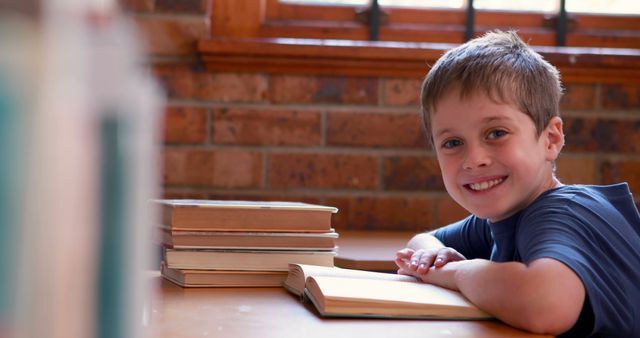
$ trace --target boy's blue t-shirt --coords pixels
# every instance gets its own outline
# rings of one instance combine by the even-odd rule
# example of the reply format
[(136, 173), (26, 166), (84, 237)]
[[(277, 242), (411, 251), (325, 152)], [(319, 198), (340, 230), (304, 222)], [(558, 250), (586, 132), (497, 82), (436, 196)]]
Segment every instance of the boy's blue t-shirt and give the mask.
[(457, 250), (467, 258), (483, 258), (498, 262), (518, 261), (527, 264), (539, 258), (552, 258), (564, 263), (577, 274), (585, 286), (586, 298), (581, 314), (575, 326), (560, 337), (640, 337), (640, 217), (627, 184), (623, 183), (609, 186), (570, 185), (552, 189), (544, 193), (527, 207), (508, 219), (494, 223), (472, 216), (436, 231), (435, 236), (446, 245)]

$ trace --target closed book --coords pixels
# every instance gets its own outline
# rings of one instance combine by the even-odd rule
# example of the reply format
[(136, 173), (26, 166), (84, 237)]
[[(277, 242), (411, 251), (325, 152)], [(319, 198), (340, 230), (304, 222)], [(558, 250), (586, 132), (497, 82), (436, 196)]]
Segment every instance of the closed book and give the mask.
[(187, 231), (173, 230), (166, 228), (159, 228), (160, 242), (167, 247), (177, 249), (257, 249), (288, 250), (322, 250), (326, 251), (335, 250), (338, 234), (334, 231), (321, 233), (283, 232), (250, 232), (228, 231)]
[(163, 264), (161, 270), (162, 276), (174, 283), (183, 287), (281, 287), (283, 282), (287, 275), (287, 272), (281, 271), (244, 271), (222, 270), (202, 270), (180, 269), (172, 269)]
[[(307, 268), (303, 265), (292, 265), (290, 269), (290, 276), (285, 281), (285, 287), (297, 295), (303, 287), (299, 286), (304, 283), (304, 297), (309, 299), (322, 316), (335, 317), (413, 318), (420, 319), (446, 319), (467, 320), (490, 319), (490, 315), (478, 308), (464, 297), (461, 293), (430, 284), (423, 283), (412, 277), (373, 272), (357, 271), (348, 269), (315, 267)], [(300, 282), (303, 277), (305, 282)]]
[(178, 269), (199, 269), (222, 270), (279, 271), (288, 271), (288, 265), (292, 263), (307, 264), (325, 266), (333, 266), (335, 251), (298, 251), (276, 250), (183, 250), (164, 248), (164, 260), (169, 268)]
[(254, 231), (277, 232), (331, 232), (331, 215), (337, 212), (337, 208), (326, 206), (295, 202), (228, 201), (210, 200), (157, 200), (163, 207), (163, 223), (175, 230), (218, 231)]

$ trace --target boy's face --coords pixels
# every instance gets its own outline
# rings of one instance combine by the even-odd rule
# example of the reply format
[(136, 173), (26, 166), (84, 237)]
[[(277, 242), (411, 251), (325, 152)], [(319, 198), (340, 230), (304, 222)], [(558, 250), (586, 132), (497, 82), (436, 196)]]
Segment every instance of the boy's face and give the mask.
[(495, 102), (482, 93), (477, 93), (461, 100), (458, 90), (451, 90), (439, 101), (435, 111), (431, 116), (433, 139), (445, 186), (452, 198), (470, 212), (478, 217), (496, 221), (502, 220), (514, 214), (528, 205), (543, 192), (560, 184), (552, 175), (552, 163), (558, 155), (563, 143), (562, 124), (560, 118), (554, 117), (540, 136), (537, 136), (534, 123), (527, 115), (511, 105)]

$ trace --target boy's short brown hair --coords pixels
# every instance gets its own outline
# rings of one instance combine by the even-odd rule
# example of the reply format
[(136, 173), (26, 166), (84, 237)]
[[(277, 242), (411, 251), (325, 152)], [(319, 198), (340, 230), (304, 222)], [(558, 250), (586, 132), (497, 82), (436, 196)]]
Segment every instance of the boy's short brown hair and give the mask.
[(432, 141), (430, 115), (435, 111), (439, 100), (450, 90), (459, 89), (461, 99), (480, 92), (497, 102), (512, 104), (531, 118), (535, 124), (538, 137), (553, 116), (559, 116), (559, 101), (562, 94), (559, 71), (521, 40), (515, 32), (493, 31), (449, 51), (442, 56), (431, 69), (423, 82), (421, 100), (426, 131)]

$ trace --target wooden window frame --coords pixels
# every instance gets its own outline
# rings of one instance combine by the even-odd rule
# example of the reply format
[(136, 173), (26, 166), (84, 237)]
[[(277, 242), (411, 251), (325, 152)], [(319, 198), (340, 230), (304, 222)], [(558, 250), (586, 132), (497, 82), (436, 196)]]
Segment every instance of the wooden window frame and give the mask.
[[(380, 28), (380, 41), (368, 41), (368, 26), (354, 20), (355, 7), (333, 6), (305, 6), (280, 3), (276, 0), (211, 0), (211, 37), (198, 42), (198, 49), (204, 62), (211, 71), (255, 71), (286, 73), (374, 76), (422, 77), (434, 61), (445, 51), (463, 42), (465, 12), (460, 10), (435, 10), (393, 9), (386, 24)], [(507, 29), (517, 24), (520, 34), (561, 70), (565, 81), (611, 83), (640, 83), (640, 16), (572, 15), (572, 23), (566, 39), (568, 47), (552, 47), (556, 40), (553, 17), (540, 13), (480, 11), (476, 15), (476, 34), (495, 28)]]
[[(357, 11), (365, 9), (354, 6), (328, 6), (281, 3), (277, 0), (214, 0), (211, 14), (212, 36), (238, 36), (260, 38), (290, 38), (368, 40), (368, 25), (357, 20)], [(465, 10), (457, 9), (435, 9), (392, 8), (383, 10), (387, 13), (385, 22), (380, 26), (379, 41), (460, 43), (464, 41), (465, 21)], [(566, 47), (640, 48), (640, 15), (614, 15), (570, 13)], [(533, 45), (551, 46), (555, 44), (555, 23), (556, 15), (547, 13), (490, 11), (477, 10), (475, 17), (475, 33), (480, 34), (492, 29), (518, 29), (519, 33)], [(241, 12), (245, 15), (232, 15)]]

